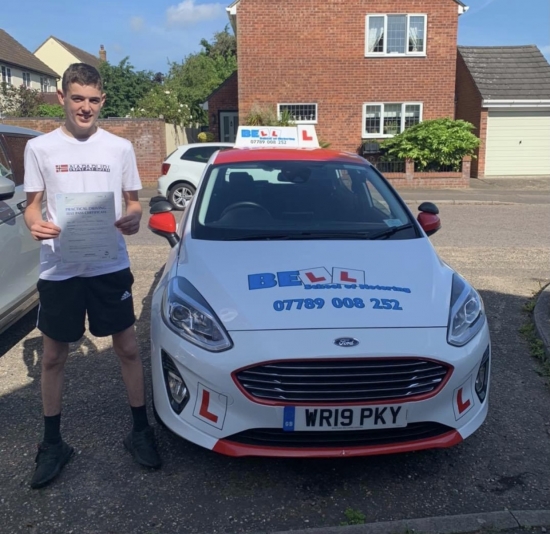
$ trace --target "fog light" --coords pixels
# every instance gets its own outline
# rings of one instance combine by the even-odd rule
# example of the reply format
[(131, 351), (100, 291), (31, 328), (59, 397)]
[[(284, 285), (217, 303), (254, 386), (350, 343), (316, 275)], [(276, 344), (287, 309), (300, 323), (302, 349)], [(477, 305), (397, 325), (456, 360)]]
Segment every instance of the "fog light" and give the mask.
[(485, 399), (489, 380), (490, 366), (490, 347), (488, 346), (483, 356), (478, 372), (475, 383), (475, 390), (478, 397), (482, 403)]
[(162, 362), (164, 378), (170, 404), (173, 410), (178, 414), (182, 412), (189, 399), (189, 393), (186, 385), (173, 360), (166, 352), (162, 351)]
[(185, 384), (181, 378), (173, 373), (172, 371), (168, 371), (168, 375), (167, 380), (170, 392), (173, 399), (179, 404), (183, 402), (187, 395), (187, 389)]

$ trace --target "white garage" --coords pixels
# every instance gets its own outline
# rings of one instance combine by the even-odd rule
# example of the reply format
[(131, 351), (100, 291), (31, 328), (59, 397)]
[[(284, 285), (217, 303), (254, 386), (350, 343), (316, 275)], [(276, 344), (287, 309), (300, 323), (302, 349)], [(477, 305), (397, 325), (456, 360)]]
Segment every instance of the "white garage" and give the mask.
[(485, 167), (485, 176), (525, 176), (550, 175), (550, 109), (512, 110), (489, 109), (487, 121)]
[(457, 103), (456, 118), (465, 120), (473, 124), (475, 133), (481, 140), (478, 156), (472, 163), (473, 177), (550, 177), (550, 65), (539, 49), (533, 45), (520, 46), (472, 47), (458, 46), (457, 75)]

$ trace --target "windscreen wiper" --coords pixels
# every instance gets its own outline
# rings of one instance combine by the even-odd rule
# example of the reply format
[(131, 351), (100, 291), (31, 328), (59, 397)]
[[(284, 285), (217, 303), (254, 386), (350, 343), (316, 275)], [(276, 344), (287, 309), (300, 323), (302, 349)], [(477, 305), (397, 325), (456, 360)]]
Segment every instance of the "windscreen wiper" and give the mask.
[(241, 237), (229, 238), (225, 240), (232, 241), (265, 240), (309, 240), (324, 239), (328, 240), (347, 239), (370, 239), (368, 232), (298, 232), (300, 233), (282, 234), (267, 234), (249, 235)]
[(399, 231), (409, 229), (415, 227), (410, 223), (404, 225), (392, 227), (386, 230), (384, 230), (374, 234), (371, 234), (369, 238), (371, 240), (382, 239), (387, 238), (393, 235)]

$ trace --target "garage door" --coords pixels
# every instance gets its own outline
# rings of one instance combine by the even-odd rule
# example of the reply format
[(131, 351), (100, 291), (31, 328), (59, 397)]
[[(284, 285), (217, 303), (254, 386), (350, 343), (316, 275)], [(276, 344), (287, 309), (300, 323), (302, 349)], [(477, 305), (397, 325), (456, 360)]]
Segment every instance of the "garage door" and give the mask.
[(485, 176), (513, 176), (550, 175), (550, 110), (522, 111), (503, 111), (489, 110), (488, 115), (485, 171)]

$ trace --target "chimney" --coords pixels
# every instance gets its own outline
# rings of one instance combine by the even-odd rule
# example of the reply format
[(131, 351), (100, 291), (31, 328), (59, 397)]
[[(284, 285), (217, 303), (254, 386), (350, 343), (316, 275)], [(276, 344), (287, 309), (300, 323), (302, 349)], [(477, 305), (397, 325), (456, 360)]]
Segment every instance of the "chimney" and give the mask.
[(106, 52), (104, 48), (104, 44), (100, 45), (99, 58), (102, 61), (106, 61)]

